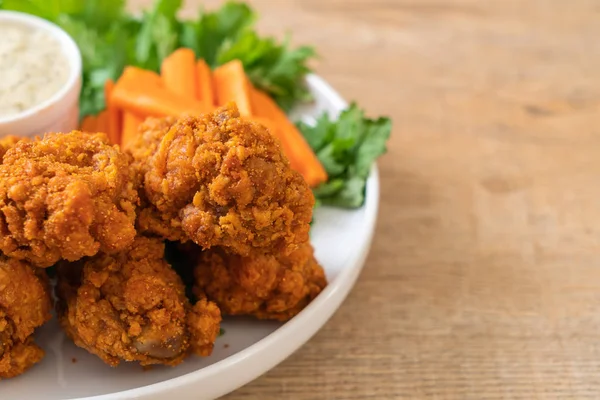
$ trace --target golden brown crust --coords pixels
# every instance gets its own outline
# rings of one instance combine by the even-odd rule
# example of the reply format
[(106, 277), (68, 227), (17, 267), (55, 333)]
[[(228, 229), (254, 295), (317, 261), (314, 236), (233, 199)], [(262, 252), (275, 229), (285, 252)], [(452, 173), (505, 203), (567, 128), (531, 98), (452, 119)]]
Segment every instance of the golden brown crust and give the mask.
[(6, 152), (11, 148), (15, 146), (18, 141), (23, 140), (29, 140), (29, 139), (11, 135), (10, 135), (0, 138), (0, 160), (1, 162)]
[(187, 325), (191, 338), (191, 349), (195, 355), (206, 357), (211, 355), (215, 341), (218, 336), (220, 331), (221, 311), (215, 303), (204, 298), (200, 298), (196, 304), (188, 312), (187, 321)]
[(25, 262), (0, 256), (0, 378), (10, 378), (21, 374), (43, 358), (44, 351), (35, 344), (32, 336), (35, 329), (42, 325), (51, 318), (52, 303), (49, 291), (49, 285), (47, 277), (43, 271), (35, 269)]
[(218, 334), (221, 316), (215, 305), (207, 302), (201, 303), (192, 308), (185, 296), (185, 289), (181, 279), (164, 259), (164, 244), (158, 239), (138, 237), (129, 250), (113, 255), (100, 254), (95, 257), (73, 264), (62, 263), (58, 267), (58, 281), (57, 294), (60, 300), (57, 307), (60, 322), (68, 336), (79, 346), (98, 356), (109, 365), (116, 366), (122, 361), (136, 361), (143, 365), (159, 364), (178, 365), (195, 347), (202, 348), (201, 355), (209, 355)]
[(0, 379), (12, 378), (23, 374), (33, 366), (41, 361), (45, 355), (44, 350), (39, 347), (34, 341), (33, 337), (29, 337), (23, 342), (16, 342), (0, 356)]
[(115, 146), (110, 146), (105, 134), (88, 134), (75, 131), (67, 134), (47, 134), (42, 140), (21, 140), (5, 154), (0, 170), (0, 250), (10, 257), (27, 260), (40, 267), (49, 267), (61, 259), (72, 261), (96, 254), (99, 250), (110, 252), (118, 251), (130, 245), (135, 236), (135, 209), (138, 199), (132, 180), (128, 157)]
[(199, 253), (195, 270), (195, 293), (199, 296), (205, 296), (216, 303), (225, 315), (252, 315), (261, 319), (272, 319), (284, 321), (293, 317), (309, 304), (323, 289), (327, 284), (323, 269), (314, 258), (312, 246), (308, 242), (289, 255), (254, 254), (248, 258), (229, 254), (221, 249), (216, 248)]
[(198, 118), (186, 117), (178, 119), (147, 120), (140, 130), (138, 142), (131, 148), (135, 169), (140, 173), (147, 210), (140, 212), (139, 229), (173, 240), (192, 240), (204, 248), (219, 246), (225, 247), (238, 254), (249, 255), (255, 248), (288, 253), (296, 249), (299, 244), (307, 241), (314, 200), (312, 193), (300, 174), (291, 169), (277, 142), (263, 126), (241, 120), (235, 105), (230, 105)]

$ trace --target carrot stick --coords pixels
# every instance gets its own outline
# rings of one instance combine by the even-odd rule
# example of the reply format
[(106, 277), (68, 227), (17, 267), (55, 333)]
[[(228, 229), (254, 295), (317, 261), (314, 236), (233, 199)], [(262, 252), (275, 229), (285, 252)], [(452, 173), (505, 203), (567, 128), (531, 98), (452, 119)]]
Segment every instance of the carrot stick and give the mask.
[(109, 124), (109, 115), (107, 110), (105, 110), (101, 112), (97, 115), (96, 132), (106, 133), (108, 132)]
[(193, 100), (198, 98), (198, 80), (195, 56), (194, 50), (186, 48), (180, 48), (163, 60), (161, 67), (161, 76), (166, 88), (179, 95), (187, 99)]
[(209, 111), (208, 107), (201, 102), (184, 98), (166, 89), (162, 84), (159, 76), (153, 72), (144, 70), (134, 67), (127, 67), (113, 88), (110, 100), (114, 106), (141, 116), (178, 116), (184, 114), (196, 115)]
[(213, 88), (212, 76), (210, 68), (203, 58), (197, 61), (196, 69), (197, 67), (198, 85), (198, 99), (206, 104), (208, 104), (212, 109), (215, 105), (215, 101), (214, 97)]
[(273, 121), (277, 129), (271, 132), (274, 136), (278, 137), (280, 141), (284, 152), (290, 161), (292, 168), (301, 173), (308, 184), (313, 187), (327, 181), (328, 177), (326, 172), (317, 157), (296, 127), (287, 117), (285, 113), (275, 102), (269, 95), (251, 86), (250, 87), (251, 103), (256, 117)]
[(89, 115), (85, 117), (84, 118), (81, 123), (80, 130), (83, 132), (91, 133), (95, 133), (96, 131), (97, 120), (96, 116)]
[(143, 122), (143, 118), (131, 112), (124, 112), (123, 117), (123, 129), (121, 135), (121, 147), (124, 149), (130, 145), (136, 138), (139, 125)]
[(218, 107), (223, 106), (232, 101), (236, 103), (241, 117), (248, 117), (252, 115), (251, 108), (249, 84), (240, 60), (234, 60), (220, 66), (213, 71), (213, 82), (216, 95), (216, 103)]
[(108, 133), (109, 141), (113, 144), (118, 144), (120, 141), (120, 124), (121, 114), (118, 108), (110, 101), (113, 88), (114, 88), (114, 82), (109, 79), (105, 83), (104, 91), (108, 114)]
[(164, 87), (164, 83), (161, 77), (156, 73), (150, 70), (146, 70), (141, 68), (131, 66), (127, 66), (123, 71), (122, 75), (117, 82), (121, 80), (123, 77), (130, 78), (134, 77), (145, 82), (154, 86)]

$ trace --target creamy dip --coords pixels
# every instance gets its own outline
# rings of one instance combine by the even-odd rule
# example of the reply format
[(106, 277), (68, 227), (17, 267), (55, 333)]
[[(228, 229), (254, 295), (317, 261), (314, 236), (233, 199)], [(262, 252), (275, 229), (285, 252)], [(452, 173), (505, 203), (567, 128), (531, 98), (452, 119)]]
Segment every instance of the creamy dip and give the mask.
[(37, 105), (47, 100), (57, 93), (67, 81), (70, 69), (69, 63), (58, 39), (45, 30), (15, 23), (1, 23), (0, 28), (0, 118), (13, 116)]

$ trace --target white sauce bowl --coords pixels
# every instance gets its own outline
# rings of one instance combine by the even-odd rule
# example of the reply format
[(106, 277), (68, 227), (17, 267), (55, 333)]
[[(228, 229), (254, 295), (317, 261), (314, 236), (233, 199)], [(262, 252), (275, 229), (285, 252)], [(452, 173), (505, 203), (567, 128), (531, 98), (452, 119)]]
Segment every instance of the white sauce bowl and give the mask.
[(34, 29), (44, 30), (58, 41), (63, 51), (64, 61), (69, 67), (69, 75), (67, 81), (55, 94), (45, 101), (13, 116), (5, 117), (0, 117), (0, 136), (12, 135), (33, 137), (42, 135), (47, 132), (68, 132), (78, 127), (79, 111), (79, 98), (81, 87), (81, 76), (82, 64), (80, 52), (76, 44), (68, 34), (56, 25), (45, 20), (31, 15), (18, 12), (6, 11), (0, 11), (0, 25), (6, 23), (17, 24)]

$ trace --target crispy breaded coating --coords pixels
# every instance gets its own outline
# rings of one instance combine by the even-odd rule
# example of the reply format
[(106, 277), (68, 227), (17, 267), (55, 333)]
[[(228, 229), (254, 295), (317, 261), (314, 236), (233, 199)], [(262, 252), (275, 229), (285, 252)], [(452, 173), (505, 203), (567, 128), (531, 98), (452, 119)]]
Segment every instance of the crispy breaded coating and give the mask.
[(176, 365), (192, 352), (204, 356), (210, 355), (220, 329), (221, 314), (216, 305), (203, 299), (192, 307), (185, 295), (185, 288), (180, 278), (164, 259), (164, 245), (162, 241), (138, 236), (129, 250), (113, 255), (102, 254), (73, 264), (63, 263), (58, 265), (57, 308), (60, 323), (67, 334), (79, 346), (98, 356), (109, 365), (116, 366), (122, 361), (135, 361), (143, 365), (157, 364)]
[(61, 259), (74, 261), (86, 256), (92, 256), (99, 251), (112, 252), (122, 250), (131, 244), (135, 236), (135, 208), (138, 202), (137, 193), (132, 182), (132, 173), (129, 167), (130, 158), (115, 146), (111, 146), (104, 134), (88, 134), (75, 131), (67, 134), (48, 133), (42, 140), (21, 140), (7, 151), (0, 166), (0, 250), (10, 257), (27, 260), (40, 267), (49, 267)]
[(0, 138), (0, 161), (3, 159), (4, 155), (10, 148), (14, 147), (15, 144), (21, 140), (29, 140), (29, 139), (11, 135), (10, 135)]
[(33, 336), (34, 330), (42, 325), (51, 318), (52, 305), (48, 280), (44, 271), (33, 267), (25, 262), (0, 256), (0, 379), (13, 377), (23, 373), (43, 358), (45, 352), (34, 343)]
[(312, 246), (307, 242), (298, 249), (289, 255), (254, 254), (248, 258), (229, 254), (221, 249), (217, 248), (201, 252), (197, 256), (194, 291), (199, 296), (205, 296), (216, 303), (225, 315), (252, 315), (261, 319), (272, 319), (286, 321), (297, 314), (311, 302), (325, 287), (327, 283), (323, 270), (314, 257)]
[(205, 249), (220, 245), (237, 254), (248, 255), (256, 248), (287, 253), (295, 250), (299, 244), (307, 241), (314, 199), (311, 191), (299, 173), (292, 170), (278, 143), (262, 125), (242, 120), (235, 105), (231, 104), (212, 113), (197, 118), (187, 117), (176, 119), (149, 119), (141, 126), (138, 141), (130, 149), (135, 160), (134, 165), (142, 177), (142, 196), (147, 204), (139, 213), (138, 225), (141, 230), (172, 240), (184, 241), (189, 238)]

